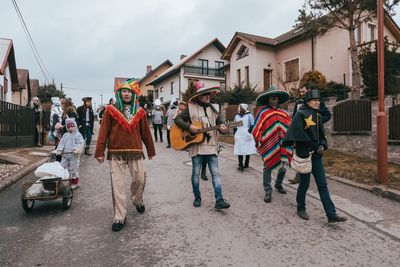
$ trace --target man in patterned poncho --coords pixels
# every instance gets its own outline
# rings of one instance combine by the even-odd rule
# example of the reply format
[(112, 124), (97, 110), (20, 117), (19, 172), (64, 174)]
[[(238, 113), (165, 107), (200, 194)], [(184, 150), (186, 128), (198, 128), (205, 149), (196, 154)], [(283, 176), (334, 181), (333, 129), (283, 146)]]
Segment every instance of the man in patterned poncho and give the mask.
[(279, 167), (277, 178), (275, 184), (277, 191), (285, 195), (287, 191), (283, 188), (282, 184), (286, 171), (285, 165), (290, 162), (292, 153), (291, 148), (286, 148), (282, 146), (282, 140), (285, 136), (286, 132), (291, 120), (288, 112), (280, 108), (279, 105), (285, 103), (289, 98), (289, 94), (284, 91), (280, 91), (271, 86), (266, 93), (259, 96), (256, 101), (257, 106), (260, 106), (256, 113), (255, 125), (252, 132), (256, 142), (257, 151), (261, 156), (264, 162), (263, 177), (263, 182), (265, 193), (264, 201), (267, 203), (271, 202), (272, 196), (271, 175), (272, 171)]

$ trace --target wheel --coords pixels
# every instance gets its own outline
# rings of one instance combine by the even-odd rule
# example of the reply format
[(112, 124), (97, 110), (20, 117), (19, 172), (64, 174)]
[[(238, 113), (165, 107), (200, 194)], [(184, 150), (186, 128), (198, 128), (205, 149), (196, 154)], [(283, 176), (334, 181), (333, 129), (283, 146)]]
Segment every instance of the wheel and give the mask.
[(63, 204), (63, 208), (64, 210), (68, 210), (71, 206), (73, 197), (73, 191), (70, 187), (68, 193), (66, 197), (63, 197), (62, 204)]
[(34, 204), (35, 201), (33, 200), (26, 199), (22, 199), (22, 206), (24, 210), (28, 213), (30, 213), (32, 211)]

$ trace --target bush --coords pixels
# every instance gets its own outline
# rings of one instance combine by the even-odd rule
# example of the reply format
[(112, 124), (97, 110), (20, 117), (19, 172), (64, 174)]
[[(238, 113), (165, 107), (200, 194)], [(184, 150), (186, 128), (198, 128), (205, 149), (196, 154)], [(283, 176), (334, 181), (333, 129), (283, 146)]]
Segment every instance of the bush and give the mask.
[(322, 88), (325, 87), (326, 81), (326, 79), (324, 75), (320, 72), (316, 70), (314, 71), (309, 71), (303, 74), (303, 75), (300, 81), (300, 87), (304, 86), (306, 84), (313, 84), (317, 86), (318, 88)]
[(347, 93), (350, 92), (351, 88), (342, 83), (340, 83), (333, 81), (329, 81), (331, 82), (326, 83), (324, 87), (322, 89), (321, 87), (320, 93), (322, 98), (332, 97), (336, 97), (338, 101), (339, 100), (342, 100), (347, 99)]
[(239, 85), (236, 85), (232, 88), (230, 88), (223, 90), (213, 98), (213, 102), (220, 104), (226, 103), (230, 104), (234, 104), (247, 103), (254, 101), (257, 98), (258, 94), (256, 91), (256, 87), (255, 86), (247, 85), (243, 86), (243, 83)]

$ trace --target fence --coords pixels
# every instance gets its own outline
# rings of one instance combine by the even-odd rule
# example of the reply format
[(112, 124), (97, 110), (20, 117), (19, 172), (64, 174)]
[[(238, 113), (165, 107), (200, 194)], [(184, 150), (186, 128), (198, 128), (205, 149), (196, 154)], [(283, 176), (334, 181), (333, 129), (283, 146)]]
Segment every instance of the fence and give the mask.
[(400, 141), (400, 104), (389, 108), (389, 140), (392, 141)]
[(339, 103), (333, 107), (333, 132), (338, 133), (361, 134), (372, 131), (372, 126), (371, 119), (372, 121), (371, 110), (371, 101), (367, 100), (346, 100)]
[(35, 124), (34, 112), (32, 109), (25, 107), (2, 101), (0, 101), (0, 148), (8, 148), (29, 147), (34, 146)]

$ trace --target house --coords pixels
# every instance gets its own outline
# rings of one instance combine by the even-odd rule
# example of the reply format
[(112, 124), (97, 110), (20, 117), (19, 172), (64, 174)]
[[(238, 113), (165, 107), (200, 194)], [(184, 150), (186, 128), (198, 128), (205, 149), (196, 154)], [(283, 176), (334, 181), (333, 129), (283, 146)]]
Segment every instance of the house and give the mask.
[(37, 79), (30, 79), (31, 94), (31, 98), (36, 97), (34, 96), (38, 96), (38, 91), (40, 86), (39, 84), (39, 80)]
[[(352, 72), (350, 50), (349, 52), (350, 42), (347, 30), (334, 28), (321, 36), (311, 36), (301, 29), (294, 29), (275, 38), (271, 38), (239, 32), (235, 33), (221, 58), (230, 62), (229, 69), (225, 70), (227, 78), (227, 86), (232, 87), (239, 84), (248, 84), (256, 87), (257, 92), (265, 90), (271, 85), (288, 90), (298, 88), (300, 79), (305, 72), (312, 70), (317, 70), (323, 73), (328, 81), (335, 81), (348, 85), (352, 83), (351, 76)], [(356, 42), (360, 46), (369, 44), (377, 39), (377, 31), (376, 22), (369, 22), (359, 26), (356, 31)], [(390, 42), (400, 42), (400, 29), (390, 16), (386, 13), (384, 31)]]
[(159, 99), (164, 104), (168, 104), (173, 99), (181, 98), (182, 94), (186, 91), (191, 82), (201, 81), (206, 87), (217, 86), (225, 87), (225, 81), (224, 66), (229, 61), (220, 59), (225, 50), (225, 46), (216, 38), (215, 38), (190, 55), (186, 56), (182, 55), (180, 61), (166, 70), (150, 82), (147, 84), (154, 86), (154, 99)]
[(31, 88), (30, 84), (29, 71), (26, 69), (17, 69), (19, 90), (15, 91), (13, 91), (12, 97), (12, 101), (15, 105), (16, 104), (23, 106), (26, 106), (30, 100), (31, 98)]
[(173, 65), (169, 60), (166, 60), (153, 70), (151, 65), (146, 66), (146, 75), (142, 78), (140, 80), (139, 85), (141, 89), (142, 95), (150, 97), (148, 98), (150, 99), (154, 99), (154, 86), (149, 84), (149, 83), (155, 79)]
[(16, 66), (13, 44), (12, 40), (0, 38), (0, 100), (12, 103), (12, 92), (19, 90), (18, 81), (18, 76)]

